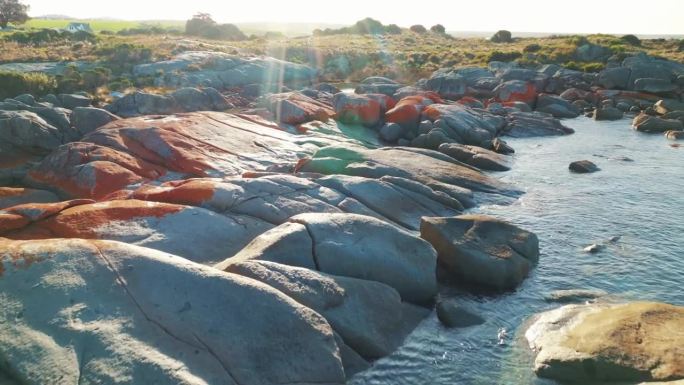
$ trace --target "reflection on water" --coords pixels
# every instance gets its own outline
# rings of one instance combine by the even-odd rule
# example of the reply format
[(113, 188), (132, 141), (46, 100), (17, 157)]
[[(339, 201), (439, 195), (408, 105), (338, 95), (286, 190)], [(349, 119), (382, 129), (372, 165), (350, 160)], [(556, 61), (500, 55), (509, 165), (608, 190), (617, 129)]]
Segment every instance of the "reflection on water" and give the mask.
[[(684, 305), (684, 237), (684, 148), (673, 148), (663, 136), (642, 134), (631, 130), (629, 120), (597, 123), (589, 119), (579, 118), (565, 123), (577, 130), (576, 134), (567, 137), (516, 139), (507, 140), (516, 150), (513, 171), (495, 174), (527, 192), (510, 205), (486, 204), (473, 210), (509, 220), (537, 234), (540, 239), (541, 254), (539, 265), (517, 291), (494, 296), (470, 294), (456, 288), (442, 288), (442, 296), (456, 298), (487, 320), (486, 324), (460, 329), (447, 329), (441, 326), (434, 313), (420, 325), (396, 353), (377, 362), (372, 369), (354, 378), (351, 384), (450, 384), (555, 384), (535, 377), (526, 347), (516, 335), (526, 318), (538, 312), (558, 306), (543, 299), (552, 291), (563, 289), (596, 289), (606, 291), (614, 298), (631, 300), (644, 299)], [(588, 158), (602, 169), (595, 174), (571, 174), (567, 169), (569, 162)], [(586, 253), (581, 249), (593, 243), (604, 244), (605, 248), (597, 253)], [(498, 333), (503, 327), (508, 332), (503, 344), (499, 344)], [(609, 242), (615, 236), (621, 236), (616, 242)]]

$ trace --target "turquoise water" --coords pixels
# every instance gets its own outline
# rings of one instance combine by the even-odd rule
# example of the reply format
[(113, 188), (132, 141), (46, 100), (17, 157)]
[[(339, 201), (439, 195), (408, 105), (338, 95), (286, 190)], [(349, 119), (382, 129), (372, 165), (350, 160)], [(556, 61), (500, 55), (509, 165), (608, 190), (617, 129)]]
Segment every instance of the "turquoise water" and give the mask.
[[(684, 305), (684, 155), (684, 148), (673, 148), (662, 135), (641, 134), (630, 129), (630, 120), (597, 123), (585, 117), (564, 122), (577, 130), (576, 134), (566, 137), (513, 139), (507, 140), (516, 150), (513, 171), (494, 174), (527, 192), (510, 205), (487, 204), (473, 210), (506, 219), (536, 233), (540, 239), (541, 256), (539, 265), (515, 292), (496, 295), (474, 295), (454, 287), (442, 289), (442, 296), (457, 298), (461, 304), (487, 319), (486, 324), (460, 329), (446, 329), (440, 325), (434, 313), (420, 325), (396, 353), (377, 362), (372, 369), (357, 376), (350, 382), (355, 385), (368, 384), (555, 384), (534, 376), (527, 348), (516, 335), (522, 331), (521, 324), (532, 314), (559, 306), (544, 299), (551, 291), (563, 289), (596, 289), (606, 291), (613, 300), (654, 300)], [(595, 174), (571, 174), (567, 169), (569, 162), (588, 158), (602, 169)], [(582, 249), (592, 243), (606, 244), (606, 248), (595, 254), (584, 253)], [(504, 328), (507, 335), (500, 344), (498, 335)], [(618, 236), (617, 242), (611, 243), (610, 238)]]

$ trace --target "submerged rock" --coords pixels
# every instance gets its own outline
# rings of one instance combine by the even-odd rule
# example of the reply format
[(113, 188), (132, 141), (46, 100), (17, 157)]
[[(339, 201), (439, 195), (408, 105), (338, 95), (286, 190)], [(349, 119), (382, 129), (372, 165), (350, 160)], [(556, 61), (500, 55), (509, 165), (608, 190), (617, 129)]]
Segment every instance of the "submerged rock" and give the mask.
[(568, 289), (564, 290), (557, 290), (552, 292), (545, 296), (545, 300), (549, 302), (568, 303), (585, 302), (595, 300), (598, 298), (606, 296), (608, 293), (602, 290), (580, 289)]
[(457, 301), (453, 300), (441, 300), (437, 302), (436, 309), (437, 316), (442, 324), (448, 327), (458, 327), (456, 328), (478, 325), (483, 323), (486, 321), (479, 316), (471, 312), (459, 305)]
[(514, 288), (521, 283), (538, 260), (539, 254), (539, 243), (536, 235), (503, 221), (483, 215), (462, 215), (457, 217), (443, 218), (422, 217), (421, 228), (421, 237), (431, 243), (438, 252), (438, 261), (457, 277), (465, 281), (501, 290)]
[(684, 325), (684, 307), (652, 302), (635, 302), (623, 304), (570, 305), (543, 313), (537, 317), (524, 334), (530, 346), (536, 353), (535, 371), (539, 376), (562, 381), (586, 383), (597, 381), (660, 381), (684, 379)]

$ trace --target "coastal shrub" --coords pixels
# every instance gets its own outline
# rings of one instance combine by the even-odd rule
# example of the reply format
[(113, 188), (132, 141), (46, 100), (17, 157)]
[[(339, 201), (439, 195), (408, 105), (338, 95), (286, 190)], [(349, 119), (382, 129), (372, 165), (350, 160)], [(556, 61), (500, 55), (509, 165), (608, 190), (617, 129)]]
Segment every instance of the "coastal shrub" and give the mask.
[(543, 48), (538, 44), (534, 43), (528, 45), (523, 48), (523, 52), (530, 53), (532, 53), (540, 51)]
[(678, 47), (678, 51), (682, 52), (683, 50), (684, 52), (684, 39), (683, 39), (679, 41)]
[(490, 41), (496, 43), (509, 43), (513, 42), (512, 35), (510, 31), (504, 30), (498, 30), (490, 39)]
[(391, 24), (385, 27), (380, 21), (370, 18), (366, 18), (356, 22), (354, 25), (337, 29), (333, 29), (327, 28), (323, 30), (317, 29), (313, 31), (314, 36), (327, 36), (345, 34), (368, 35), (397, 34), (401, 34), (401, 28), (394, 24)]
[(36, 96), (41, 96), (55, 91), (56, 87), (56, 82), (54, 78), (42, 73), (24, 73), (0, 71), (0, 99), (11, 98), (21, 94), (27, 93)]
[(394, 24), (391, 24), (386, 27), (385, 32), (388, 34), (394, 35), (401, 34), (401, 29), (398, 25)]
[(36, 45), (46, 43), (51, 43), (63, 41), (66, 42), (82, 42), (84, 41), (95, 42), (97, 39), (95, 35), (89, 32), (83, 31), (78, 31), (73, 33), (68, 31), (62, 31), (55, 29), (41, 29), (34, 31), (19, 31), (5, 35), (3, 38), (6, 41), (10, 41), (22, 44), (31, 44)]
[(422, 34), (427, 32), (427, 30), (424, 26), (420, 25), (412, 25), (409, 30), (415, 33)]
[(569, 61), (571, 62), (564, 63), (563, 66), (569, 69), (578, 71), (594, 73), (599, 72), (605, 68), (605, 63), (598, 62), (584, 63), (580, 63), (573, 61)]
[(437, 25), (433, 25), (430, 29), (431, 32), (439, 34), (445, 34), (446, 32), (445, 28), (444, 26), (440, 24), (435, 24)]
[(636, 36), (632, 34), (628, 34), (621, 37), (620, 40), (630, 45), (635, 46), (641, 46), (641, 40)]
[(120, 44), (107, 45), (99, 47), (95, 52), (103, 61), (107, 63), (109, 68), (114, 72), (120, 73), (121, 72), (129, 71), (134, 65), (152, 61), (152, 50), (144, 46), (126, 43), (118, 43)]
[(587, 37), (586, 36), (576, 35), (577, 36), (572, 36), (567, 39), (567, 43), (573, 46), (579, 47), (590, 43)]
[(173, 27), (164, 27), (156, 25), (146, 25), (144, 24), (138, 27), (123, 29), (117, 32), (117, 35), (123, 36), (142, 35), (163, 35), (170, 34), (177, 35), (183, 32), (179, 28)]
[(522, 53), (515, 51), (511, 51), (505, 52), (496, 50), (490, 53), (486, 56), (486, 62), (488, 63), (493, 61), (508, 62), (513, 61), (522, 57)]
[(214, 21), (208, 13), (198, 13), (186, 22), (185, 31), (187, 35), (203, 37), (213, 39), (240, 40), (246, 40), (247, 36), (236, 26), (232, 24), (219, 24)]

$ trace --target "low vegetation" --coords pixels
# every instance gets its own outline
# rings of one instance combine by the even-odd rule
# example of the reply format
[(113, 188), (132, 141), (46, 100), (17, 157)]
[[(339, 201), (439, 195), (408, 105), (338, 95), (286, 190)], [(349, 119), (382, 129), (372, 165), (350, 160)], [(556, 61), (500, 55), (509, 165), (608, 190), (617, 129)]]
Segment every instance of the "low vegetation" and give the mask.
[[(248, 37), (234, 25), (216, 23), (207, 15), (200, 14), (189, 20), (183, 30), (166, 25), (126, 24), (110, 30), (98, 30), (97, 26), (90, 25), (96, 33), (80, 32), (74, 34), (52, 30), (36, 30), (28, 28), (11, 32), (0, 32), (0, 62), (84, 61), (94, 64), (79, 72), (94, 71), (95, 67), (108, 70), (81, 75), (80, 80), (73, 74), (54, 80), (57, 85), (78, 85), (90, 90), (95, 87), (119, 90), (134, 86), (151, 84), (151, 79), (133, 79), (130, 73), (132, 66), (141, 63), (167, 59), (180, 52), (191, 50), (204, 50), (265, 55), (313, 66), (320, 69), (324, 79), (330, 81), (355, 81), (371, 75), (382, 75), (409, 82), (428, 76), (437, 69), (445, 67), (483, 65), (491, 61), (516, 61), (525, 66), (533, 67), (541, 64), (554, 63), (582, 71), (595, 72), (605, 68), (608, 59), (620, 60), (631, 53), (642, 52), (657, 56), (684, 61), (684, 41), (673, 39), (640, 39), (633, 35), (552, 36), (543, 38), (518, 38), (500, 30), (491, 39), (473, 38), (457, 38), (445, 33), (442, 25), (425, 28), (403, 29), (395, 25), (385, 25), (369, 17), (345, 28), (317, 30), (312, 36), (288, 37), (281, 33), (264, 31)], [(580, 47), (599, 46), (605, 54), (598, 58), (586, 58), (579, 54)]]

